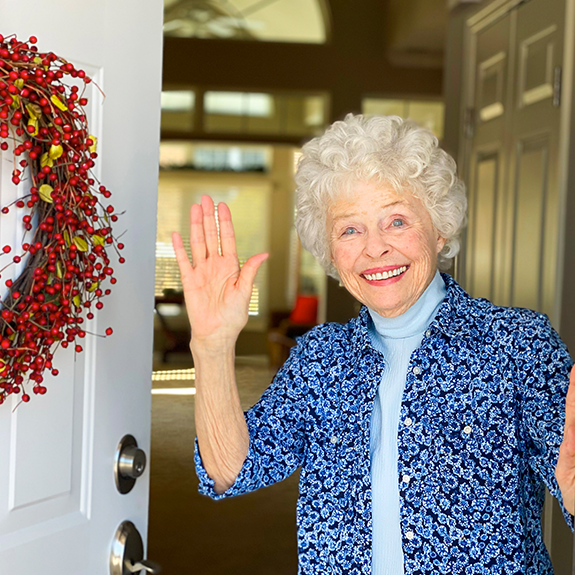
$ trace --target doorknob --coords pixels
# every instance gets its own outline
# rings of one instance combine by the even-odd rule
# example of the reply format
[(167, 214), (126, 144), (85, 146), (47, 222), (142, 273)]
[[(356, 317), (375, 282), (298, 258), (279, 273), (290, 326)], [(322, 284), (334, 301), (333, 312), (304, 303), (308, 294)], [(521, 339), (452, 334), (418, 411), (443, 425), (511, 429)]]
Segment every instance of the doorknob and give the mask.
[(110, 575), (129, 575), (133, 573), (140, 574), (144, 569), (146, 573), (154, 575), (161, 573), (161, 566), (155, 562), (143, 559), (144, 553), (143, 542), (140, 533), (132, 522), (128, 521), (124, 521), (118, 528), (113, 540), (110, 561)]
[(135, 483), (137, 478), (143, 474), (146, 467), (146, 456), (144, 451), (138, 447), (136, 439), (131, 435), (127, 435), (122, 438), (117, 449), (115, 463), (115, 479), (117, 488), (120, 493), (125, 494), (131, 491)]

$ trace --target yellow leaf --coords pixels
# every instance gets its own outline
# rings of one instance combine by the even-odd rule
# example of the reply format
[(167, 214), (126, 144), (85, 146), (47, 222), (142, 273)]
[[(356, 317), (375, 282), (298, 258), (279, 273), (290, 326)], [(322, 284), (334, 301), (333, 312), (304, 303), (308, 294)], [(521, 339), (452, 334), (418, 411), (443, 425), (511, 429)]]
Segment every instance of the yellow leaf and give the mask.
[(63, 235), (65, 242), (68, 247), (71, 245), (71, 241), (69, 233), (67, 230), (64, 230)]
[(47, 184), (43, 184), (39, 189), (39, 195), (41, 199), (48, 203), (53, 203), (53, 198), (52, 200), (51, 194), (53, 191), (53, 187)]
[(15, 337), (15, 333), (11, 333), (11, 334), (7, 336), (7, 339), (11, 341), (14, 341)]
[(33, 60), (34, 63), (38, 65), (41, 64), (42, 64), (43, 60), (38, 56), (36, 56)]
[(50, 98), (50, 101), (58, 108), (63, 111), (67, 111), (68, 109), (66, 105), (57, 95), (53, 94)]
[(31, 136), (36, 136), (38, 133), (38, 119), (34, 117), (30, 117), (27, 124), (28, 126), (32, 126), (34, 127), (34, 131), (29, 135)]
[(46, 166), (51, 167), (54, 165), (53, 160), (49, 157), (48, 152), (45, 153), (41, 155), (40, 161), (41, 167), (45, 167)]
[(48, 155), (50, 159), (54, 160), (62, 156), (63, 152), (63, 147), (60, 145), (51, 145), (51, 147), (48, 153)]
[(24, 80), (21, 78), (19, 78), (15, 80), (14, 84), (17, 88), (21, 90), (22, 89), (24, 85)]
[(57, 261), (56, 266), (56, 273), (58, 278), (62, 278), (64, 274), (63, 273), (61, 265), (59, 261)]
[(96, 290), (98, 288), (99, 284), (99, 282), (93, 282), (89, 288), (87, 288), (88, 293), (89, 292), (92, 292)]
[(81, 301), (79, 295), (77, 295), (73, 297), (73, 302), (76, 307), (81, 307)]
[(33, 118), (40, 119), (42, 115), (42, 111), (40, 106), (36, 104), (32, 103), (27, 103), (25, 107), (29, 114), (31, 118)]
[(104, 246), (104, 238), (99, 234), (95, 234), (91, 236), (91, 237), (93, 244), (97, 245)]
[(11, 96), (13, 100), (13, 101), (11, 105), (12, 108), (19, 108), (20, 106), (20, 99), (18, 95), (13, 95)]
[(78, 236), (73, 237), (73, 242), (80, 251), (84, 252), (88, 250), (88, 245), (86, 241), (82, 238)]
[(91, 139), (93, 143), (88, 147), (89, 152), (94, 153), (97, 151), (97, 137), (93, 136), (94, 135), (89, 135), (89, 139)]

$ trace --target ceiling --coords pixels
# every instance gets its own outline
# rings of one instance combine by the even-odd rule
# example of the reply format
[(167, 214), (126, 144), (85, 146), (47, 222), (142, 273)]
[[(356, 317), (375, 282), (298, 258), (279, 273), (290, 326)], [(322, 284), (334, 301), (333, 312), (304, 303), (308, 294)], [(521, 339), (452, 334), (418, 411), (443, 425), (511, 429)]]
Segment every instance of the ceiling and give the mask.
[[(322, 44), (326, 42), (330, 25), (322, 7), (330, 4), (329, 0), (165, 0), (165, 34), (170, 36), (289, 42)], [(447, 22), (447, 0), (370, 0), (362, 0), (363, 3), (383, 3), (385, 10), (383, 14), (382, 30), (388, 57), (392, 64), (403, 67), (442, 68)], [(341, 0), (331, 0), (332, 8)]]
[(212, 38), (227, 38), (239, 40), (252, 40), (309, 43), (324, 43), (326, 39), (326, 32), (321, 6), (318, 0), (164, 0), (164, 33), (169, 36)]

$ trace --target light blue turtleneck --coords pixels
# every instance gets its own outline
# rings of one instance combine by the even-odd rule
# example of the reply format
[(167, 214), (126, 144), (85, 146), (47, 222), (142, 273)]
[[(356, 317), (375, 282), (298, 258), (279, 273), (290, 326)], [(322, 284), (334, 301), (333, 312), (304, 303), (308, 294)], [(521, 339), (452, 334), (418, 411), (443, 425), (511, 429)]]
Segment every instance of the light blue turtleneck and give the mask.
[(372, 575), (404, 575), (402, 540), (400, 521), (399, 485), (402, 481), (409, 482), (409, 476), (398, 477), (398, 454), (397, 439), (401, 404), (411, 353), (420, 346), (425, 330), (435, 316), (446, 294), (445, 283), (438, 271), (432, 281), (418, 300), (402, 315), (392, 318), (385, 318), (369, 308), (373, 323), (369, 330), (374, 347), (383, 353), (386, 365), (375, 401), (371, 422), (370, 445), (373, 509), (373, 552)]

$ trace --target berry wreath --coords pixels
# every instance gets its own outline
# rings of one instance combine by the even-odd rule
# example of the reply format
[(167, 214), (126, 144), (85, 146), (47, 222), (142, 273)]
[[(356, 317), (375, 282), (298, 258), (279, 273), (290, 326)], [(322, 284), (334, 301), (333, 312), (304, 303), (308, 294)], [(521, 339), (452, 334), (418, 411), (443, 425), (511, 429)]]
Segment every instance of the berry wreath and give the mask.
[[(22, 270), (16, 279), (3, 279), (7, 292), (0, 300), (0, 405), (10, 394), (21, 394), (21, 401), (27, 402), (31, 399), (24, 386), (29, 383), (34, 394), (45, 394), (44, 375), (45, 369), (57, 376), (59, 371), (53, 366), (54, 353), (58, 346), (74, 345), (76, 353), (83, 351), (76, 339), (85, 337), (83, 312), (87, 311), (87, 319), (94, 319), (93, 308), (102, 309), (102, 298), (112, 291), (102, 286), (103, 282), (116, 283), (106, 248), (113, 247), (117, 254), (125, 247), (112, 234), (111, 223), (119, 218), (112, 205), (103, 206), (98, 197), (110, 198), (111, 192), (97, 181), (92, 172), (96, 157), (96, 138), (89, 134), (85, 109), (88, 100), (82, 95), (91, 80), (83, 70), (77, 70), (72, 64), (50, 52), (38, 52), (35, 36), (24, 42), (17, 40), (15, 35), (4, 37), (0, 35), (0, 149), (4, 152), (12, 150), (14, 164), (12, 183), (26, 187), (26, 193), (6, 206), (0, 206), (0, 214), (8, 214), (11, 208), (23, 209), (24, 242), (12, 257), (13, 248), (9, 244), (1, 247), (0, 255), (11, 258), (9, 263), (0, 268), (0, 275), (11, 266), (22, 262)], [(71, 87), (64, 82), (66, 77), (77, 79)], [(112, 328), (106, 328), (106, 335), (112, 335)], [(33, 236), (26, 241), (28, 232)]]

